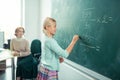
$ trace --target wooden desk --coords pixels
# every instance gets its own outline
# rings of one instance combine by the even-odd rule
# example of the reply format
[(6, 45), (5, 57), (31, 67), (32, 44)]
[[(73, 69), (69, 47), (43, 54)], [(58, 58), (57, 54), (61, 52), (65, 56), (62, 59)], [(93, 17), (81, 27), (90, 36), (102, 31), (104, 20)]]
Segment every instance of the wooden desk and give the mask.
[(5, 70), (6, 68), (6, 59), (13, 58), (15, 56), (12, 56), (11, 51), (7, 49), (4, 49), (0, 48), (0, 70)]
[(0, 71), (3, 70), (7, 69), (6, 68), (6, 60), (2, 61), (0, 61)]
[(11, 53), (11, 51), (7, 49), (0, 49), (0, 61), (5, 61), (3, 60), (9, 59), (14, 57)]

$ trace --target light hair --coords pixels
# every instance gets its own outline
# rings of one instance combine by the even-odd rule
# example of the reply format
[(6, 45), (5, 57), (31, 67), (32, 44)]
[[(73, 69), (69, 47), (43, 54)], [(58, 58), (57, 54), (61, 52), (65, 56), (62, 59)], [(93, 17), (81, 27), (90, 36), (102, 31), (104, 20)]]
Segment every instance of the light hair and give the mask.
[(18, 33), (20, 29), (23, 29), (23, 33), (25, 33), (25, 31), (23, 27), (17, 27), (15, 30), (15, 36), (17, 36), (17, 31)]
[(56, 20), (50, 17), (46, 17), (45, 21), (44, 19), (43, 27), (43, 31), (46, 35), (46, 27), (50, 27), (51, 26), (51, 22), (49, 21), (55, 22), (56, 24)]

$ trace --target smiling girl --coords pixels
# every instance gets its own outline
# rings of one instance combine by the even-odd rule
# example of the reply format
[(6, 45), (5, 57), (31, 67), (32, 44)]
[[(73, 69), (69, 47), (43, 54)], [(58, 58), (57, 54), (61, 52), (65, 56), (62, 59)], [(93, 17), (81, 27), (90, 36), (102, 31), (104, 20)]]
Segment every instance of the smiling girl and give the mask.
[(74, 35), (72, 40), (68, 47), (66, 49), (62, 49), (57, 42), (53, 37), (55, 35), (56, 31), (56, 20), (52, 18), (48, 17), (47, 17), (44, 22), (43, 27), (44, 37), (42, 41), (42, 50), (41, 61), (39, 69), (40, 71), (38, 73), (37, 80), (58, 80), (58, 76), (59, 66), (60, 62), (63, 61), (62, 57), (67, 58), (72, 50), (75, 44), (79, 38), (79, 36), (78, 35)]

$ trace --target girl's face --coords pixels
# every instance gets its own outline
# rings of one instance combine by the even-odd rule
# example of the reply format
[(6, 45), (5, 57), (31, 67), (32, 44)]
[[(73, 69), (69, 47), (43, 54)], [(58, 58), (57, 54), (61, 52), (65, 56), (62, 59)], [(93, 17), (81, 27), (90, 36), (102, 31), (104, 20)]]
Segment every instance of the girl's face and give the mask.
[(56, 22), (52, 22), (51, 20), (50, 25), (51, 26), (47, 27), (47, 29), (49, 34), (53, 36), (56, 32)]
[(23, 29), (19, 29), (16, 33), (16, 35), (19, 39), (20, 38), (23, 36), (24, 32), (24, 30)]

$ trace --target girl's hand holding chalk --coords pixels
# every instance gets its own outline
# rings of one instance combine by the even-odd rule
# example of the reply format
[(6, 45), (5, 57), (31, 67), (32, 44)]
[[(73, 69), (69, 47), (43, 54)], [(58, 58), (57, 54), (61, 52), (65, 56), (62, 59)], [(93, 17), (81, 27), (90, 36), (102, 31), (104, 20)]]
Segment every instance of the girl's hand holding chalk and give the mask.
[(79, 39), (79, 35), (74, 35), (72, 41), (75, 42)]

